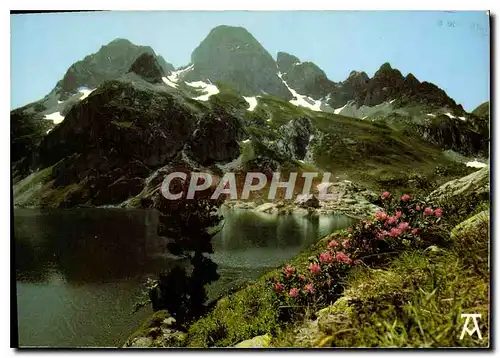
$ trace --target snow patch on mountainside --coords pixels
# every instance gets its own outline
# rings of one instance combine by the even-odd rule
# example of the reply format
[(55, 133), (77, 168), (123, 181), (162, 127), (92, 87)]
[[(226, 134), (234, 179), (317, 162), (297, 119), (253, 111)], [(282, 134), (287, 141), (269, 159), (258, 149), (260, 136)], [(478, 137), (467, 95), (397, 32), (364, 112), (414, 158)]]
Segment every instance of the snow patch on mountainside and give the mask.
[(256, 97), (248, 97), (242, 96), (249, 105), (248, 111), (253, 111), (256, 107), (258, 102), (257, 101)]
[(395, 101), (395, 100), (383, 102), (377, 105), (371, 106), (364, 105), (358, 106), (354, 100), (349, 100), (344, 106), (334, 109), (333, 113), (345, 116), (357, 118), (362, 119), (366, 119), (368, 118), (374, 120), (378, 118), (386, 116), (392, 113), (403, 115), (408, 115), (408, 113), (402, 108), (395, 109), (391, 103)]
[(436, 117), (436, 115), (431, 113), (428, 113), (427, 116)]
[(184, 73), (193, 69), (194, 67), (194, 65), (192, 63), (191, 65), (182, 70), (172, 71), (167, 77), (167, 78), (170, 82), (177, 83), (180, 78), (180, 76)]
[(162, 77), (163, 82), (169, 86), (175, 88), (179, 87), (178, 86), (177, 84), (171, 81), (166, 77)]
[(48, 114), (44, 116), (44, 119), (52, 120), (54, 124), (58, 124), (62, 122), (63, 121), (65, 117), (60, 114), (60, 112), (53, 112), (55, 113)]
[(487, 166), (487, 164), (480, 162), (475, 159), (474, 161), (470, 161), (466, 163), (466, 166), (469, 167), (478, 168), (482, 168)]
[(297, 93), (294, 89), (292, 89), (282, 77), (283, 74), (280, 72), (278, 72), (277, 75), (292, 94), (294, 97), (294, 99), (290, 100), (290, 103), (294, 104), (294, 105), (303, 107), (308, 108), (314, 111), (321, 111), (321, 107), (322, 103), (321, 100), (315, 100), (310, 97)]
[(78, 99), (82, 100), (89, 96), (89, 95), (95, 90), (86, 88), (83, 88), (79, 89), (79, 91), (81, 94), (84, 94)]
[(194, 98), (195, 100), (206, 101), (213, 95), (219, 93), (219, 89), (215, 85), (203, 82), (204, 81), (196, 81), (192, 82), (186, 82), (185, 81), (186, 85), (196, 88), (200, 88), (206, 93), (198, 97)]
[(461, 117), (457, 117), (463, 121), (466, 121), (466, 118), (463, 116), (459, 116)]
[(341, 107), (334, 110), (334, 114), (338, 114), (346, 107), (348, 103), (345, 104), (345, 105)]
[(447, 113), (443, 113), (446, 115), (450, 118), (455, 119), (453, 118), (457, 118), (449, 112), (445, 112)]

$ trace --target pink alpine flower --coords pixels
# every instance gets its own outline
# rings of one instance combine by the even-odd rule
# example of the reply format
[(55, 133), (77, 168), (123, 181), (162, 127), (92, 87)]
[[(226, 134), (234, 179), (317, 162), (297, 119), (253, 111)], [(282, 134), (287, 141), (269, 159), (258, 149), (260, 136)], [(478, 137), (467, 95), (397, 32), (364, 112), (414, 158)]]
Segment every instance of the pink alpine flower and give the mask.
[(309, 283), (304, 286), (304, 291), (309, 292), (307, 293), (314, 294), (315, 292), (315, 291), (314, 287), (312, 283)]
[(347, 239), (343, 241), (342, 245), (344, 248), (348, 248), (350, 247), (350, 243), (348, 239)]
[(384, 233), (383, 232), (379, 232), (376, 234), (376, 238), (379, 239), (384, 239), (385, 237)]
[(336, 255), (335, 259), (340, 262), (343, 262), (351, 265), (352, 261), (345, 253), (341, 252), (337, 252)]
[(434, 213), (437, 217), (441, 217), (442, 215), (442, 210), (441, 208), (437, 208), (434, 212)]
[(320, 265), (315, 263), (311, 263), (309, 267), (310, 272), (315, 275), (319, 274), (321, 271), (321, 267)]
[(300, 275), (299, 277), (299, 281), (305, 281), (305, 276), (304, 275)]
[(401, 230), (397, 228), (392, 228), (390, 233), (392, 237), (397, 237), (401, 234)]
[(396, 211), (395, 216), (397, 219), (401, 218), (403, 214), (402, 213), (401, 211)]
[(289, 296), (292, 298), (296, 298), (298, 296), (299, 292), (300, 291), (296, 288), (291, 288), (289, 292)]
[(398, 229), (401, 231), (405, 231), (409, 229), (409, 223), (407, 222), (403, 222), (399, 224)]
[(354, 232), (353, 231), (353, 229), (354, 228), (350, 227), (346, 230), (350, 233)]
[(278, 282), (274, 284), (274, 290), (279, 293), (281, 293), (283, 291), (284, 285), (282, 283)]
[(290, 279), (295, 273), (296, 271), (295, 267), (294, 267), (290, 265), (286, 265), (283, 270), (286, 276), (286, 279)]
[(424, 209), (424, 215), (428, 216), (433, 214), (433, 209), (429, 207), (428, 207)]
[(386, 224), (391, 225), (395, 224), (397, 221), (397, 217), (393, 216), (391, 217), (390, 217), (386, 220)]
[(415, 211), (421, 211), (421, 208), (418, 204), (415, 209), (417, 210)]
[(323, 252), (325, 253), (321, 253), (319, 257), (319, 261), (322, 263), (328, 264), (332, 262), (333, 262), (333, 256), (328, 252)]
[(390, 192), (386, 191), (382, 193), (381, 197), (384, 201), (385, 200), (389, 199), (391, 195)]
[(332, 249), (334, 249), (338, 247), (339, 247), (340, 244), (335, 240), (333, 240), (329, 242), (328, 247)]
[(411, 233), (415, 235), (418, 234), (419, 230), (418, 228), (413, 228), (415, 229), (412, 229)]
[(382, 211), (377, 211), (377, 213), (375, 215), (376, 220), (380, 221), (384, 221), (386, 220), (388, 216), (386, 212)]
[(355, 265), (360, 265), (361, 261), (359, 260), (354, 260), (353, 263)]
[(404, 194), (403, 196), (402, 194), (401, 200), (404, 202), (408, 201), (410, 199), (410, 195), (406, 194)]

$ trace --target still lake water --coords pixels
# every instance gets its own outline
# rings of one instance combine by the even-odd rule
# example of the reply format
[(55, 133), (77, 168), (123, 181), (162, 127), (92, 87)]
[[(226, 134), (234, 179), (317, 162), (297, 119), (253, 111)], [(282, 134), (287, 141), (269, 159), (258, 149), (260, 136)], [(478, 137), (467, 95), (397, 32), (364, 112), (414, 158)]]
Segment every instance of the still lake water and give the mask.
[[(132, 309), (145, 279), (172, 264), (172, 259), (166, 255), (166, 240), (156, 235), (157, 213), (153, 210), (92, 209), (51, 210), (15, 209), (14, 214), (16, 284), (19, 346), (70, 347), (112, 347), (121, 346), (129, 335), (152, 313), (147, 307), (132, 315)], [(308, 217), (294, 215), (274, 216), (239, 210), (226, 210), (224, 214), (224, 226), (213, 240), (214, 252), (212, 259), (217, 263), (221, 279), (210, 287), (209, 296), (215, 297), (236, 284), (257, 278), (260, 274), (285, 262), (297, 254), (301, 249), (334, 230), (350, 226), (355, 220), (340, 215)]]

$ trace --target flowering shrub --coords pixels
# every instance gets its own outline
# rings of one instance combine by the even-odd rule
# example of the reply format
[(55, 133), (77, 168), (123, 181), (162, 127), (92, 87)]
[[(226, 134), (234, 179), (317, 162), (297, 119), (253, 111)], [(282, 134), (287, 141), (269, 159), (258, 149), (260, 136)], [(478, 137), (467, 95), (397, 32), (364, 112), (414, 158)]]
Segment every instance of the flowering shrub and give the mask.
[(362, 260), (367, 264), (373, 264), (382, 263), (385, 259), (380, 255), (391, 253), (398, 253), (403, 250), (428, 246), (440, 239), (440, 222), (444, 211), (440, 208), (434, 208), (417, 199), (410, 194), (405, 194), (398, 198), (385, 191), (381, 196), (383, 209), (377, 212), (372, 220), (362, 221), (353, 227), (348, 235), (351, 245), (349, 251), (352, 256)]
[(326, 250), (309, 259), (308, 265), (299, 272), (297, 268), (290, 265), (285, 265), (282, 270), (280, 280), (273, 282), (273, 288), (281, 302), (293, 306), (298, 306), (308, 304), (312, 304), (325, 301), (330, 301), (342, 291), (341, 283), (352, 266), (360, 262), (352, 260), (349, 255), (345, 251), (349, 244), (349, 240), (345, 240), (341, 243), (336, 240), (331, 240), (328, 244)]
[(348, 229), (347, 237), (340, 240), (332, 240), (328, 242), (326, 250), (309, 259), (308, 267), (298, 269), (290, 265), (285, 265), (281, 274), (281, 279), (273, 283), (273, 287), (281, 303), (292, 305), (299, 305), (330, 301), (342, 292), (342, 283), (351, 267), (362, 263), (372, 266), (387, 261), (389, 254), (397, 254), (403, 250), (428, 246), (435, 243), (443, 211), (441, 208), (434, 208), (408, 194), (396, 197), (387, 191), (381, 194), (383, 209), (377, 212), (371, 220), (365, 220)]

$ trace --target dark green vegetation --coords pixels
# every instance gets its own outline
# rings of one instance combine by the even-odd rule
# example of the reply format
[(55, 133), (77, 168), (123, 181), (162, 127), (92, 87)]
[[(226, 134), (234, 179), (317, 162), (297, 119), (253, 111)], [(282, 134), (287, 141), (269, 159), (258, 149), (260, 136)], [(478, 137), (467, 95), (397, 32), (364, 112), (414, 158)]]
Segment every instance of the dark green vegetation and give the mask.
[[(217, 271), (217, 266), (206, 254), (214, 253), (211, 242), (214, 233), (207, 232), (211, 228), (216, 227), (222, 219), (217, 212), (223, 200), (209, 200), (214, 190), (206, 190), (202, 192), (197, 192), (195, 198), (178, 200), (163, 200), (158, 207), (160, 214), (158, 230), (158, 234), (173, 240), (167, 245), (168, 251), (180, 259), (180, 264), (167, 273), (161, 273), (158, 279), (149, 293), (153, 311), (166, 310), (175, 318), (177, 324), (181, 326), (193, 321), (206, 313), (207, 308), (206, 304), (207, 296), (204, 285), (214, 282), (220, 277)], [(182, 182), (178, 181), (171, 184), (186, 195), (189, 181)], [(188, 273), (186, 263), (191, 265), (190, 273)]]

